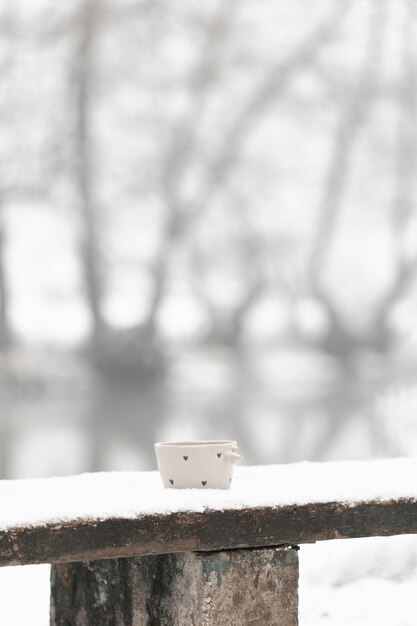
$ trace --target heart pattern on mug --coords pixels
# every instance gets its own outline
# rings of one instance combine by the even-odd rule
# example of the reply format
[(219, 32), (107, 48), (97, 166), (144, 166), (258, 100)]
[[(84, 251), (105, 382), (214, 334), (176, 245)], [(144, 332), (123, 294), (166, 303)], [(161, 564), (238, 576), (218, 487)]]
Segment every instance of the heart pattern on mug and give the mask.
[(169, 479), (169, 482), (172, 484), (170, 485), (174, 485), (174, 480), (173, 479)]
[(207, 483), (207, 481), (202, 481), (202, 485), (205, 486)]
[(217, 457), (220, 458), (222, 453), (217, 453)]
[(183, 458), (186, 462), (188, 460), (188, 456), (183, 456)]

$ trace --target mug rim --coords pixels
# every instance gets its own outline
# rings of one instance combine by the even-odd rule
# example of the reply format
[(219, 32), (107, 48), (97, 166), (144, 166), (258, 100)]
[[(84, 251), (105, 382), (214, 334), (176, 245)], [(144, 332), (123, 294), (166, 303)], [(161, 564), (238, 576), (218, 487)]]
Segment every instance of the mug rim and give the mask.
[(188, 441), (181, 441), (159, 442), (155, 443), (155, 448), (172, 447), (188, 447), (219, 446), (224, 446), (233, 445), (237, 446), (237, 442), (234, 440), (190, 440)]

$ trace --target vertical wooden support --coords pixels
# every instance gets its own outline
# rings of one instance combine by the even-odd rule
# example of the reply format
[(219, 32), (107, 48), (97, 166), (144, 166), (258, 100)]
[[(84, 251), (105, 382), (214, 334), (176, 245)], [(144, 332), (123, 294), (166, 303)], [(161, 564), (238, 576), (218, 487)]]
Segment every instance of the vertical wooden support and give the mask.
[(51, 626), (296, 626), (298, 622), (298, 557), (297, 548), (244, 549), (205, 553), (185, 553), (53, 565), (51, 577)]

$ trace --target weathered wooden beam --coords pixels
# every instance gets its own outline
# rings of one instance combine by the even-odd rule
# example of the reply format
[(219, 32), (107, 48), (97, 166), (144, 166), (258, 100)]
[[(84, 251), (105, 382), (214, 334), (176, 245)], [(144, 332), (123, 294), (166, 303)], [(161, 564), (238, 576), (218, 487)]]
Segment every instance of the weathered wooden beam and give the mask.
[(70, 522), (37, 527), (9, 529), (0, 533), (0, 566), (36, 563), (55, 563), (193, 551), (214, 551), (238, 548), (250, 548), (308, 543), (331, 539), (394, 535), (417, 533), (417, 500), (404, 500), (351, 503), (335, 502), (235, 510), (171, 513), (163, 515), (147, 514), (134, 519), (109, 519), (99, 520), (77, 519)]
[(68, 564), (53, 565), (51, 577), (51, 626), (117, 626), (243, 626), (295, 626), (298, 622), (298, 557), (296, 548), (273, 548), (258, 550), (237, 550), (207, 553), (185, 553), (135, 558), (127, 558)]

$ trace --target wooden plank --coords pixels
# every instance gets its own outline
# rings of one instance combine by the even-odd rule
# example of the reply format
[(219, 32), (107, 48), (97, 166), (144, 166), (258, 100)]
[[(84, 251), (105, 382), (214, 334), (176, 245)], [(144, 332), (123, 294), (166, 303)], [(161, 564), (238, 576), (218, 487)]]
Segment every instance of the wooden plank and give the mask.
[(245, 509), (209, 510), (202, 512), (178, 512), (161, 515), (157, 514), (142, 515), (135, 519), (115, 518), (99, 520), (77, 519), (63, 523), (27, 528), (13, 528), (0, 532), (0, 566), (36, 563), (55, 563), (194, 551), (215, 551), (234, 548), (261, 547), (287, 545), (333, 539), (417, 533), (417, 499), (395, 500), (351, 503), (333, 502)]
[(207, 553), (187, 553), (106, 560), (80, 563), (53, 565), (51, 579), (51, 626), (84, 626), (88, 624), (136, 626), (183, 626), (189, 624), (195, 626), (295, 626), (298, 622), (298, 552), (293, 547), (255, 550), (237, 550)]

